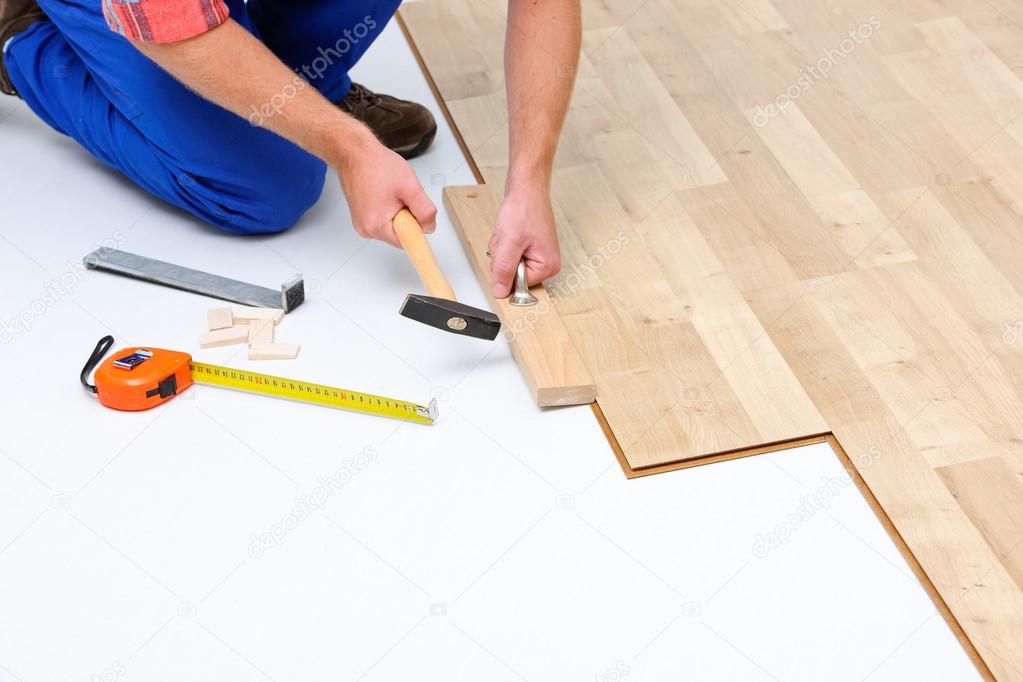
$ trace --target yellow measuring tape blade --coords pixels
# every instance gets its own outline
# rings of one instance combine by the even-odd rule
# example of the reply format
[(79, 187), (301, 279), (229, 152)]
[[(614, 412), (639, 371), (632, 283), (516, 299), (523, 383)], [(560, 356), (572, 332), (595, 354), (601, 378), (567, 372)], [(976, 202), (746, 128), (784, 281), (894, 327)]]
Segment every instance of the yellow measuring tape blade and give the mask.
[(375, 395), (286, 378), (192, 361), (190, 365), (192, 381), (282, 398), (382, 416), (424, 424), (432, 424), (437, 416), (436, 400), (432, 400), (429, 407)]

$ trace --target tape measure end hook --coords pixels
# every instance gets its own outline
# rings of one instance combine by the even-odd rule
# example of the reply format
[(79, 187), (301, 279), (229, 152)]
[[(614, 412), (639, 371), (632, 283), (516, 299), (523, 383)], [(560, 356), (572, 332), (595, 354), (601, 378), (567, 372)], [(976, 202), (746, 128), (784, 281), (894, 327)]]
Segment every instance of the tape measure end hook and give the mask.
[(434, 396), (427, 407), (417, 406), (416, 411), (420, 416), (429, 419), (431, 423), (436, 421), (439, 415), (439, 411), (436, 398)]

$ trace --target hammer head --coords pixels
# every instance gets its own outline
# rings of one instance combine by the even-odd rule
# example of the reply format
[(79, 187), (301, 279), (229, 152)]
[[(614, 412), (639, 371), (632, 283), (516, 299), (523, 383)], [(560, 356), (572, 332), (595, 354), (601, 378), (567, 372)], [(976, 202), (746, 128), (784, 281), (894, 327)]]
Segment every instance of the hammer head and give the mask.
[(456, 301), (416, 294), (408, 294), (399, 312), (405, 317), (451, 333), (489, 340), (495, 339), (500, 331), (501, 325), (499, 318), (494, 313), (465, 305)]

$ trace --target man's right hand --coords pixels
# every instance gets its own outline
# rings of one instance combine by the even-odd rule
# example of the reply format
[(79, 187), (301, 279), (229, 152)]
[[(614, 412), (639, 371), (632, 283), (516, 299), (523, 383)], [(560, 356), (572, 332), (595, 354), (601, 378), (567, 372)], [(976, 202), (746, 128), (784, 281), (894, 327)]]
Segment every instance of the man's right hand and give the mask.
[(356, 230), (361, 236), (376, 238), (400, 248), (390, 222), (401, 208), (408, 207), (429, 234), (435, 229), (436, 210), (408, 163), (380, 143), (367, 126), (342, 111), (305, 83), (259, 41), (230, 18), (219, 26), (191, 39), (167, 44), (135, 42), (136, 47), (181, 82), (205, 98), (245, 118), (250, 117), (253, 106), (278, 100), (287, 87), (293, 88), (293, 94), (259, 124), (291, 141), (338, 169)]
[(403, 208), (407, 207), (421, 224), (425, 233), (429, 234), (435, 231), (437, 211), (409, 164), (403, 158), (380, 143), (367, 129), (367, 136), (358, 141), (346, 144), (344, 158), (336, 163), (343, 191), (348, 202), (353, 224), (358, 234), (363, 237), (377, 239), (401, 249), (392, 226), (392, 219)]

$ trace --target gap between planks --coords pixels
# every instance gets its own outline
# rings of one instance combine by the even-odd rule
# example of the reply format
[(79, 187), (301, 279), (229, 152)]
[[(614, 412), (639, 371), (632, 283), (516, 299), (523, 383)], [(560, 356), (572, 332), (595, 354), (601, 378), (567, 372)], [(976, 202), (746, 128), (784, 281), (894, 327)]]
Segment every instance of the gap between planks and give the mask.
[(400, 11), (394, 15), (397, 22), (422, 74), (427, 82), (434, 99), (440, 109), (444, 119), (455, 138), (461, 152), (477, 183), (485, 184), (484, 178), (464, 138), (456, 124), (447, 104), (426, 64), (420, 51), (410, 32)]

